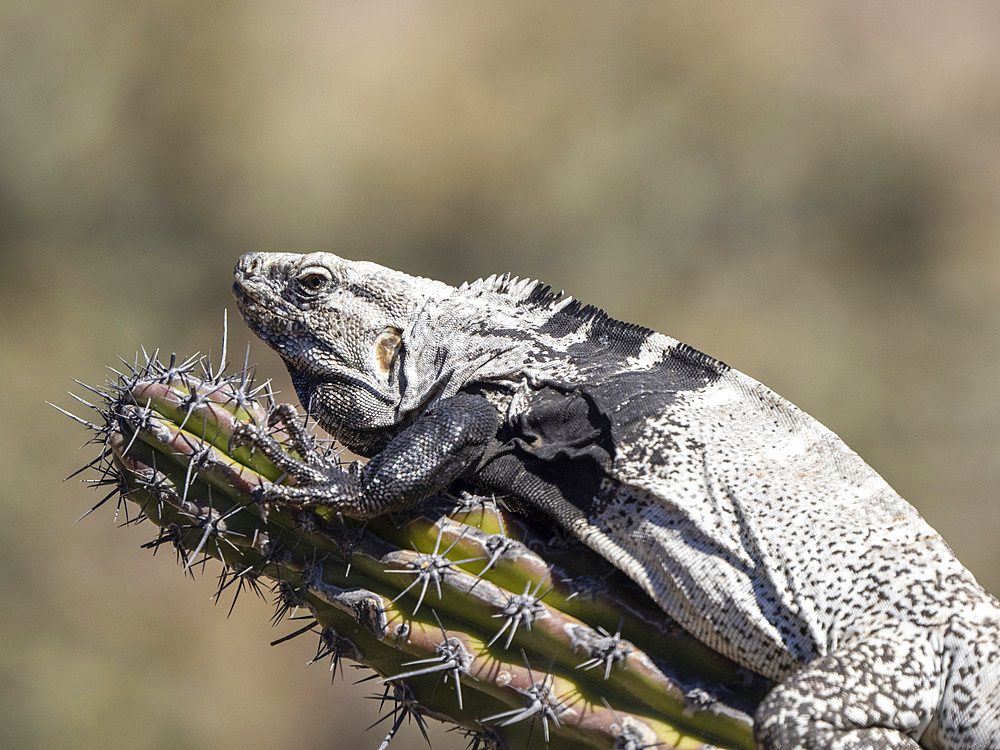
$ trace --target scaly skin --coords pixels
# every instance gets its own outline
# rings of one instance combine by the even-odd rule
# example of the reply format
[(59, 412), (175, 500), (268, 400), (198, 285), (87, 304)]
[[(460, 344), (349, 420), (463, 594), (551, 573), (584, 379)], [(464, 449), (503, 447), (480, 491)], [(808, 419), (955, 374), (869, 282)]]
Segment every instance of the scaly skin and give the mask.
[[(633, 578), (672, 617), (708, 646), (778, 683), (756, 712), (756, 735), (762, 748), (1000, 748), (1000, 603), (981, 588), (936, 532), (836, 435), (756, 381), (666, 336), (618, 321), (529, 281), (493, 277), (457, 288), (323, 252), (307, 255), (253, 253), (239, 259), (234, 292), (247, 324), (283, 357), (303, 405), (348, 447), (373, 459), (357, 472), (303, 466), (297, 488), (269, 487), (265, 498), (305, 505), (321, 503), (362, 519), (414, 504), (456, 482), (507, 495), (525, 512), (545, 514)], [(258, 445), (264, 441), (252, 431), (244, 437)]]

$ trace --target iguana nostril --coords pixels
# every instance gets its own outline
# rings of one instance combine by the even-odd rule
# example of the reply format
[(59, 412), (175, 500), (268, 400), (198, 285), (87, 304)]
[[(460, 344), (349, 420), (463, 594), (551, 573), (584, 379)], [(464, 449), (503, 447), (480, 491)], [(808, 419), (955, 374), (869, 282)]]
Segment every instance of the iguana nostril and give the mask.
[(261, 264), (261, 253), (244, 253), (239, 259), (237, 265), (237, 271), (246, 274), (258, 274)]

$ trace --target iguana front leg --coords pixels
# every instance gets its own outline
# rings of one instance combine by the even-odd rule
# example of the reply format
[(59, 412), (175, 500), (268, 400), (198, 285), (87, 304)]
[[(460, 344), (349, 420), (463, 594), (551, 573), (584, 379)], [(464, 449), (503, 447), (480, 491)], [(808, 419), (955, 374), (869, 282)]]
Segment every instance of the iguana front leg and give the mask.
[(294, 477), (299, 483), (293, 486), (266, 484), (260, 495), (263, 501), (305, 507), (322, 505), (356, 519), (369, 519), (388, 512), (418, 505), (459, 477), (476, 463), (497, 433), (499, 417), (495, 408), (483, 397), (459, 393), (430, 407), (410, 425), (389, 441), (385, 449), (364, 465), (353, 464), (347, 469), (321, 459), (314, 452), (301, 461), (287, 455), (275, 441), (257, 426), (243, 425), (234, 436), (234, 443), (245, 442), (260, 450), (279, 468)]

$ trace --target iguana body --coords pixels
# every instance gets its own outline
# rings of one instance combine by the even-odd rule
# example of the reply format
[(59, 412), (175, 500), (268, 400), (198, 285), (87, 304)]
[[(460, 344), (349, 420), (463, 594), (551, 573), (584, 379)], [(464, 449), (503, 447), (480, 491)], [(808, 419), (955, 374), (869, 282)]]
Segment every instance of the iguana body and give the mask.
[(1000, 604), (977, 584), (939, 535), (836, 435), (758, 382), (666, 336), (616, 320), (531, 282), (501, 277), (456, 287), (324, 253), (305, 255), (245, 254), (237, 265), (234, 292), (248, 325), (283, 357), (302, 403), (323, 426), (370, 462), (349, 472), (326, 466), (301, 466), (298, 487), (269, 487), (266, 499), (329, 505), (360, 519), (419, 502), (458, 479), (508, 497), (523, 509), (544, 513), (632, 577), (671, 616), (703, 643), (777, 683), (756, 713), (755, 733), (763, 748), (1000, 748)]

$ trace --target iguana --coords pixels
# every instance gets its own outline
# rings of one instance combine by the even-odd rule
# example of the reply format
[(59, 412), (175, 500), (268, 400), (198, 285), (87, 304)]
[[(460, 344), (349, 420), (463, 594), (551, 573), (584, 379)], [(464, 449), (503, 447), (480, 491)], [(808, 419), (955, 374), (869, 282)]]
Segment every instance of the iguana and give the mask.
[[(369, 462), (343, 469), (316, 459), (285, 463), (297, 485), (264, 487), (263, 501), (328, 507), (361, 520), (417, 503), (457, 481), (497, 493), (525, 512), (542, 513), (632, 577), (674, 620), (711, 648), (775, 682), (755, 714), (755, 735), (761, 748), (1000, 748), (1000, 603), (983, 589), (936, 532), (883, 479), (830, 430), (750, 377), (670, 337), (620, 321), (534, 281), (503, 275), (454, 286), (331, 254), (249, 253), (237, 262), (234, 295), (248, 326), (283, 357), (300, 400), (321, 425)], [(249, 428), (243, 438), (268, 451), (266, 431)]]

